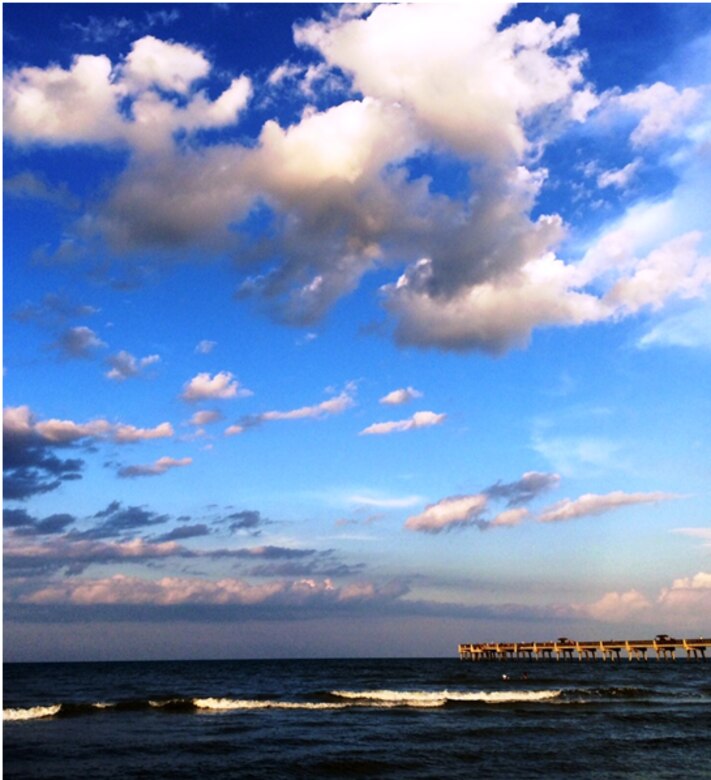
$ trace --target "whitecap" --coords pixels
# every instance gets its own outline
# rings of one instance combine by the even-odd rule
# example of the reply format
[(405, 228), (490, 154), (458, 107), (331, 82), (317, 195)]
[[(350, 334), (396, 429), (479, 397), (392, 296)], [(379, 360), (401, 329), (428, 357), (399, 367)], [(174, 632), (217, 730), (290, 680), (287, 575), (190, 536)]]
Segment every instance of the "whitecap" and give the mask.
[(331, 695), (341, 698), (375, 703), (385, 706), (440, 707), (449, 701), (470, 702), (482, 702), (490, 704), (517, 702), (543, 701), (556, 698), (560, 695), (561, 690), (546, 690), (496, 691), (492, 692), (480, 691), (404, 691), (382, 690), (356, 691), (334, 690)]
[(3, 710), (3, 720), (10, 721), (15, 721), (39, 719), (52, 717), (58, 713), (62, 707), (59, 703), (55, 705), (30, 707), (31, 708), (8, 708)]
[(202, 699), (193, 699), (193, 705), (199, 709), (222, 711), (242, 709), (244, 710), (265, 709), (319, 710), (341, 709), (349, 705), (334, 703), (290, 702), (271, 700), (246, 700), (222, 698), (206, 698)]

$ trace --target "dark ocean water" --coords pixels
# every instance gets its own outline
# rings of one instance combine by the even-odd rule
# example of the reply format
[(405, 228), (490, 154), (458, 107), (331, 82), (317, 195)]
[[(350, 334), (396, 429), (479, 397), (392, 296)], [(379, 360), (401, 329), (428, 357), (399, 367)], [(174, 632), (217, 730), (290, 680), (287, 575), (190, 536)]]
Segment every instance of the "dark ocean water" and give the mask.
[(452, 778), (559, 778), (711, 779), (711, 662), (593, 662), (517, 661), (470, 663), (453, 659), (156, 662), (57, 664), (13, 664), (4, 666), (4, 775), (8, 778), (151, 778)]

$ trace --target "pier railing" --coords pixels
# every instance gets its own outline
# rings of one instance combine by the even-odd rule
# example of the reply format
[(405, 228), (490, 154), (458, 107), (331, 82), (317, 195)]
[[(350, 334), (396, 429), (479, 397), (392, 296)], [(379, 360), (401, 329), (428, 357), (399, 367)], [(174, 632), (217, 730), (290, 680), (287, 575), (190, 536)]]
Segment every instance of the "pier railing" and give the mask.
[(563, 638), (550, 642), (494, 643), (465, 643), (459, 645), (459, 656), (461, 660), (470, 661), (504, 660), (517, 659), (539, 660), (544, 659), (571, 660), (576, 657), (579, 661), (601, 659), (605, 661), (620, 661), (623, 651), (629, 660), (648, 660), (648, 653), (653, 652), (658, 660), (675, 660), (678, 652), (685, 653), (688, 659), (706, 660), (706, 650), (711, 649), (711, 638), (675, 639), (663, 634), (651, 640), (619, 640), (579, 641)]

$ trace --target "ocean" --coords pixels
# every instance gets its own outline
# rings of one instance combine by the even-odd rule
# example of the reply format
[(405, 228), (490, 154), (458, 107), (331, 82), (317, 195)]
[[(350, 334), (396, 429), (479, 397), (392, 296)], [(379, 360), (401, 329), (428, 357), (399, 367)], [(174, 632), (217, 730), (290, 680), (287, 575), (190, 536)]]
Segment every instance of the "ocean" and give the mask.
[(610, 662), (542, 661), (465, 662), (455, 659), (194, 661), (15, 664), (4, 665), (3, 773), (13, 780), (31, 779), (221, 778), (433, 778), (439, 780), (483, 778), (632, 778), (642, 780), (711, 778), (711, 661), (685, 661)]

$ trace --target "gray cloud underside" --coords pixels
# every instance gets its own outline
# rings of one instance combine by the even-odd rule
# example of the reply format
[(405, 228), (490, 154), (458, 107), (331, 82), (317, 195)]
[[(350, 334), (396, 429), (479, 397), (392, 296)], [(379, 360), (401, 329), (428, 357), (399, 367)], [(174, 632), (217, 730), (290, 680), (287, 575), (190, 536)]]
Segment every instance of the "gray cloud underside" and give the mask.
[(20, 323), (30, 323), (51, 328), (64, 324), (71, 319), (87, 317), (97, 313), (97, 309), (89, 305), (75, 303), (61, 293), (47, 293), (39, 303), (28, 302), (19, 307), (11, 316)]
[(5, 500), (25, 500), (33, 496), (57, 490), (64, 481), (80, 479), (84, 461), (78, 458), (59, 458), (53, 452), (52, 446), (38, 438), (27, 438), (6, 430), (3, 439), (3, 495)]
[(557, 486), (560, 481), (559, 475), (551, 473), (527, 472), (519, 480), (509, 483), (498, 482), (481, 492), (493, 499), (505, 499), (508, 506), (517, 506), (531, 502), (539, 495)]

